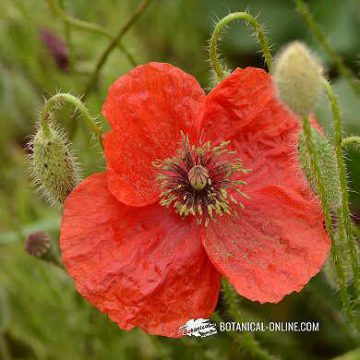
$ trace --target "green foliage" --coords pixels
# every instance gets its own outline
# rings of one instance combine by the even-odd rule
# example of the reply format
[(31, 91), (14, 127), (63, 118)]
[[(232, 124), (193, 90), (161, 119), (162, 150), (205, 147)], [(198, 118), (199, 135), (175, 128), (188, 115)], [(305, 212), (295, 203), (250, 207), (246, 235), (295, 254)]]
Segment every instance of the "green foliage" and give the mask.
[[(44, 0), (1, 0), (0, 5), (0, 285), (0, 359), (47, 359), (53, 360), (74, 359), (125, 360), (142, 359), (251, 359), (241, 348), (242, 334), (223, 334), (207, 339), (186, 338), (179, 340), (151, 337), (137, 330), (129, 332), (122, 331), (79, 296), (70, 278), (58, 267), (31, 257), (25, 253), (23, 246), (26, 236), (35, 231), (49, 231), (52, 239), (58, 239), (61, 214), (58, 208), (48, 208), (33, 192), (30, 178), (25, 175), (28, 134), (34, 133), (39, 111), (44, 99), (59, 91), (68, 91), (76, 95), (82, 95), (90, 74), (109, 41), (106, 37), (78, 29), (65, 27), (62, 20), (52, 13)], [(213, 26), (213, 16), (223, 17), (230, 11), (245, 11), (248, 3), (235, 0), (220, 1), (214, 0), (176, 0), (157, 1), (123, 39), (123, 44), (139, 63), (150, 61), (165, 61), (175, 64), (196, 77), (204, 87), (208, 87), (209, 71), (206, 62), (206, 44)], [(243, 318), (250, 321), (273, 320), (283, 321), (307, 319), (321, 321), (321, 331), (315, 334), (283, 333), (265, 333), (255, 334), (256, 341), (271, 353), (285, 360), (313, 360), (328, 359), (352, 351), (338, 359), (356, 359), (360, 338), (352, 332), (342, 314), (338, 297), (319, 274), (301, 294), (290, 295), (278, 305), (262, 305), (244, 300), (238, 303), (235, 294), (231, 295)], [(344, 80), (338, 76), (331, 61), (307, 32), (290, 1), (253, 0), (248, 2), (253, 15), (261, 11), (259, 22), (267, 24), (268, 36), (277, 48), (294, 39), (310, 40), (323, 61), (330, 69), (343, 111), (347, 134), (360, 133), (358, 98)], [(357, 0), (334, 0), (330, 7), (328, 0), (308, 1), (316, 18), (329, 37), (334, 48), (344, 56), (346, 64), (358, 72), (355, 57), (360, 47), (360, 39), (356, 31), (359, 27)], [(90, 2), (86, 0), (62, 0), (65, 10), (74, 17), (100, 25), (114, 35), (140, 2), (133, 0), (102, 0)], [(96, 140), (89, 145), (89, 132), (73, 114), (74, 109), (66, 105), (54, 115), (54, 123), (61, 123), (76, 149), (85, 176), (102, 170), (106, 167)], [(264, 66), (255, 41), (248, 34), (246, 27), (235, 24), (224, 38), (223, 54), (229, 61), (231, 68), (238, 66)], [(109, 86), (116, 78), (130, 69), (131, 65), (121, 51), (115, 50), (111, 54), (86, 102), (92, 114), (99, 114)], [(40, 32), (45, 29), (64, 42), (71, 56), (71, 66), (67, 69), (59, 68), (53, 56), (40, 37)], [(352, 148), (348, 156), (353, 212), (360, 212), (360, 163), (359, 152)], [(318, 108), (318, 116), (325, 126), (330, 123), (331, 115), (325, 102)], [(217, 311), (224, 319), (235, 320), (225, 309), (221, 296)], [(100, 118), (104, 129), (108, 125)]]

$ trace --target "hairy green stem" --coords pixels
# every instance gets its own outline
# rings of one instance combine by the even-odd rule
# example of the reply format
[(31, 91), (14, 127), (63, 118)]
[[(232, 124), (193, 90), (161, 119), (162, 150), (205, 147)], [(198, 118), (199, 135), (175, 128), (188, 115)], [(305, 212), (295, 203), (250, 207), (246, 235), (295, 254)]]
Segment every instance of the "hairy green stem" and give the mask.
[(325, 216), (325, 223), (327, 231), (332, 241), (331, 253), (339, 283), (340, 293), (342, 304), (347, 316), (354, 324), (356, 326), (354, 317), (351, 308), (349, 295), (347, 291), (345, 275), (343, 265), (343, 260), (339, 253), (332, 222), (331, 212), (328, 205), (326, 192), (316, 152), (312, 134), (310, 121), (308, 117), (303, 117), (303, 130), (305, 138), (305, 146), (309, 157), (311, 170), (313, 173), (318, 193)]
[(62, 103), (66, 102), (71, 104), (75, 107), (76, 111), (80, 112), (83, 116), (84, 121), (88, 127), (95, 135), (99, 141), (102, 147), (102, 137), (103, 133), (97, 124), (95, 119), (91, 116), (88, 110), (81, 100), (74, 96), (70, 94), (66, 93), (58, 93), (53, 96), (49, 99), (46, 102), (41, 113), (41, 125), (44, 132), (49, 132), (49, 125), (48, 121), (54, 109), (58, 108)]
[(102, 68), (105, 64), (109, 56), (113, 50), (117, 45), (122, 38), (142, 15), (153, 0), (144, 0), (140, 6), (136, 10), (128, 20), (119, 30), (115, 37), (114, 37), (100, 57), (96, 65), (91, 77), (84, 90), (83, 95), (85, 99), (91, 90), (95, 84), (99, 74)]
[(302, 0), (295, 0), (296, 8), (311, 32), (322, 46), (334, 63), (339, 72), (349, 83), (357, 94), (360, 95), (360, 85), (359, 81), (357, 81), (352, 72), (345, 64), (342, 58), (331, 45), (330, 43), (313, 17), (309, 9), (307, 4)]
[[(250, 354), (256, 359), (263, 360), (272, 360), (275, 358), (270, 355), (267, 351), (262, 348), (251, 333), (244, 332), (240, 343), (241, 347)], [(229, 313), (234, 321), (241, 323), (243, 320), (237, 304), (237, 296), (234, 291), (230, 284), (225, 280), (222, 283), (225, 301), (228, 307)], [(235, 337), (238, 338), (238, 336)]]
[[(46, 0), (48, 4), (52, 11), (62, 19), (64, 23), (82, 30), (89, 31), (93, 32), (106, 37), (111, 40), (113, 40), (113, 36), (111, 32), (97, 24), (92, 23), (85, 21), (80, 20), (76, 18), (70, 16), (61, 8), (57, 6), (54, 0)], [(127, 58), (129, 62), (132, 66), (137, 66), (137, 63), (132, 55), (120, 41), (116, 45), (124, 54)]]
[(258, 22), (253, 16), (246, 12), (236, 12), (228, 15), (221, 19), (216, 25), (213, 31), (210, 39), (209, 46), (210, 60), (212, 68), (219, 82), (220, 81), (225, 78), (228, 72), (227, 67), (222, 64), (218, 50), (218, 43), (222, 32), (227, 26), (230, 23), (237, 20), (243, 20), (246, 22), (251, 24), (255, 32), (265, 59), (265, 61), (270, 71), (271, 70), (272, 62), (272, 58), (269, 44), (266, 36), (261, 26)]
[(360, 145), (360, 136), (349, 136), (351, 137), (347, 137), (343, 139), (342, 139), (341, 143), (342, 147), (346, 147), (350, 145), (354, 145), (356, 146)]
[(344, 161), (342, 145), (342, 127), (343, 129), (342, 121), (338, 104), (335, 94), (329, 82), (324, 77), (323, 82), (326, 93), (332, 109), (334, 126), (334, 139), (337, 165), (339, 180), (341, 191), (341, 207), (339, 213), (340, 217), (339, 219), (342, 223), (344, 227), (344, 230), (350, 253), (351, 263), (354, 279), (354, 286), (357, 298), (360, 298), (360, 274), (358, 260), (358, 255), (354, 235), (353, 237), (349, 206), (349, 196), (347, 184), (345, 163)]

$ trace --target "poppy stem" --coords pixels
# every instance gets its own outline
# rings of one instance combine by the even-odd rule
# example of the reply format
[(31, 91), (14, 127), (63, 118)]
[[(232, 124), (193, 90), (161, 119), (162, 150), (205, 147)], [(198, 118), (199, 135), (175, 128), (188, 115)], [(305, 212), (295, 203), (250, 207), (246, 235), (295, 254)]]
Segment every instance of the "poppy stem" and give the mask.
[(90, 79), (85, 87), (83, 94), (83, 98), (86, 98), (94, 86), (97, 80), (99, 74), (102, 68), (105, 64), (109, 56), (118, 43), (145, 11), (153, 0), (144, 0), (140, 6), (136, 10), (128, 20), (120, 29), (116, 35), (109, 44), (105, 50), (100, 57), (97, 63)]
[[(269, 354), (266, 350), (264, 350), (251, 333), (245, 332), (242, 335), (241, 341), (239, 342), (239, 337), (234, 333), (234, 339), (239, 343), (242, 348), (250, 354), (254, 359), (265, 360), (272, 360), (275, 358)], [(224, 294), (224, 298), (227, 305), (228, 305), (229, 313), (233, 320), (239, 323), (243, 322), (243, 319), (239, 310), (237, 302), (237, 296), (232, 287), (226, 280), (222, 280), (222, 287)]]
[(270, 72), (272, 65), (272, 57), (268, 40), (266, 36), (262, 25), (260, 25), (256, 18), (247, 12), (236, 12), (228, 15), (221, 19), (216, 25), (213, 31), (209, 42), (209, 46), (210, 62), (212, 70), (215, 74), (218, 81), (223, 80), (229, 73), (227, 66), (223, 63), (221, 59), (221, 55), (218, 51), (218, 43), (222, 32), (228, 25), (230, 23), (237, 20), (243, 20), (247, 23), (250, 23), (254, 29), (257, 38), (259, 43), (266, 63)]
[(71, 104), (75, 107), (76, 111), (79, 111), (83, 116), (84, 121), (88, 127), (95, 135), (99, 141), (102, 147), (102, 140), (103, 132), (97, 124), (95, 119), (90, 114), (88, 110), (81, 100), (74, 96), (70, 94), (66, 93), (57, 93), (46, 101), (41, 113), (41, 125), (44, 132), (47, 133), (49, 132), (49, 121), (51, 117), (52, 112), (60, 107), (62, 103), (66, 102)]
[(360, 95), (360, 84), (355, 78), (353, 73), (345, 64), (342, 58), (331, 45), (319, 26), (314, 19), (311, 13), (307, 4), (302, 0), (294, 0), (296, 8), (298, 12), (304, 21), (308, 28), (312, 33), (332, 60), (339, 72), (349, 83), (355, 91), (357, 95)]
[(327, 200), (327, 197), (323, 180), (319, 165), (318, 159), (313, 139), (309, 117), (305, 116), (303, 119), (303, 130), (305, 138), (305, 145), (309, 157), (311, 170), (312, 170), (323, 210), (325, 215), (325, 221), (326, 229), (332, 241), (331, 253), (337, 276), (339, 284), (342, 305), (349, 319), (356, 327), (358, 330), (358, 325), (355, 321), (351, 308), (349, 295), (347, 289), (342, 257), (340, 257), (337, 245), (330, 211)]
[[(106, 37), (111, 40), (113, 40), (113, 36), (111, 32), (101, 26), (100, 25), (85, 21), (69, 16), (62, 8), (58, 7), (54, 0), (46, 0), (50, 9), (58, 16), (63, 20), (64, 24), (66, 24), (74, 27), (80, 29), (93, 32)], [(121, 42), (117, 42), (117, 46), (121, 52), (122, 51), (132, 66), (137, 66), (137, 63), (132, 55)]]
[[(356, 246), (354, 235), (353, 237), (349, 206), (349, 196), (347, 184), (345, 163), (343, 155), (342, 122), (339, 106), (333, 89), (329, 82), (323, 77), (323, 82), (326, 93), (332, 109), (334, 128), (334, 137), (336, 160), (339, 180), (341, 191), (341, 206), (339, 210), (339, 219), (342, 224), (349, 249), (354, 281), (354, 286), (357, 298), (360, 298), (360, 276), (358, 260), (358, 254)], [(360, 138), (355, 138), (358, 142)]]

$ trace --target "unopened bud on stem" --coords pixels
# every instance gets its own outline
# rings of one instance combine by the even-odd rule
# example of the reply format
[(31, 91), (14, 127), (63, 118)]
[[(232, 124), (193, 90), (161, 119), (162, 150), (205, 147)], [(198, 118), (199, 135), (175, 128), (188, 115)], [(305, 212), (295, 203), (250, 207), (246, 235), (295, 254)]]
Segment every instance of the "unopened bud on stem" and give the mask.
[(31, 158), (32, 166), (32, 174), (41, 194), (51, 203), (58, 203), (62, 204), (66, 198), (76, 185), (78, 181), (78, 171), (74, 157), (70, 150), (64, 135), (58, 131), (54, 129), (49, 121), (45, 126), (41, 126), (34, 138), (32, 142), (32, 154)]
[(275, 63), (274, 78), (278, 96), (283, 103), (294, 113), (301, 116), (307, 116), (312, 113), (321, 94), (323, 70), (317, 59), (313, 56), (308, 48), (303, 44), (299, 42), (293, 42), (284, 49), (277, 57)]
[[(337, 174), (337, 167), (335, 154), (335, 150), (334, 148), (325, 135), (321, 134), (317, 129), (312, 128), (312, 136), (316, 153), (317, 155), (319, 166), (324, 183), (328, 208), (334, 211), (341, 205), (341, 190), (339, 180)], [(315, 193), (318, 193), (318, 191), (311, 166), (309, 154), (307, 153), (305, 143), (305, 137), (302, 131), (299, 136), (299, 149), (298, 154), (300, 163), (310, 185)]]
[(25, 245), (25, 249), (29, 255), (31, 255), (35, 257), (41, 257), (45, 255), (50, 249), (51, 247), (51, 243), (49, 235), (47, 233), (40, 231), (38, 231), (31, 234), (26, 238)]
[(62, 267), (61, 261), (59, 259), (57, 254), (52, 245), (52, 243), (49, 235), (41, 230), (36, 232), (32, 233), (26, 238), (24, 246), (27, 253), (32, 256), (52, 263), (55, 265)]

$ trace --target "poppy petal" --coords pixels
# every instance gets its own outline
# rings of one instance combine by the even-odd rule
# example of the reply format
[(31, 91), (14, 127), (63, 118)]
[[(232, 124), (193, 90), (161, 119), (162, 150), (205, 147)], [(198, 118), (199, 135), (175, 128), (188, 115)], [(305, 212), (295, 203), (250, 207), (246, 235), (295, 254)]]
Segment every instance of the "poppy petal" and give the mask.
[(277, 99), (275, 93), (275, 89), (270, 75), (262, 69), (249, 67), (244, 69), (239, 68), (235, 70), (225, 79), (218, 84), (208, 95), (202, 122), (203, 136), (208, 139), (215, 140), (219, 140), (230, 139), (236, 137), (241, 133), (246, 133), (247, 136), (256, 141), (262, 139), (265, 135), (268, 137), (276, 137), (291, 128), (298, 127), (299, 122)]
[(330, 240), (322, 226), (323, 220), (317, 200), (303, 197), (298, 192), (282, 187), (271, 186), (254, 191), (251, 195), (251, 200), (246, 200), (244, 210), (238, 209), (237, 216), (225, 216), (220, 218), (217, 223), (211, 223), (202, 233), (202, 240), (209, 257), (215, 266), (230, 282), (235, 288), (239, 294), (253, 301), (266, 302), (278, 302), (293, 291), (300, 291), (310, 279), (320, 270), (328, 255), (330, 247)]
[[(203, 121), (203, 135), (205, 140), (231, 140), (231, 147), (236, 151), (244, 166), (252, 171), (242, 176), (242, 180), (247, 182), (244, 192), (250, 192), (254, 189), (272, 185), (283, 186), (288, 186), (300, 192), (305, 196), (310, 190), (300, 168), (297, 152), (297, 145), (300, 126), (300, 120), (286, 109), (277, 99), (271, 76), (261, 69), (252, 68), (237, 69), (223, 81), (209, 94), (206, 104)], [(314, 118), (313, 125), (318, 126)]]
[(118, 79), (110, 88), (108, 96), (103, 107), (103, 113), (111, 125), (112, 130), (105, 137), (105, 155), (107, 160), (109, 189), (118, 200), (128, 205), (141, 206), (149, 204), (157, 200), (159, 192), (158, 185), (154, 180), (155, 173), (151, 163), (156, 160), (162, 160), (173, 155), (180, 139), (180, 132), (183, 131), (189, 135), (190, 139), (194, 139), (198, 136), (202, 107), (205, 101), (205, 94), (196, 80), (178, 68), (168, 64), (158, 63), (149, 63), (138, 67)]
[(155, 204), (140, 208), (130, 207), (118, 202), (108, 190), (106, 173), (91, 175), (79, 185), (66, 200), (62, 222), (60, 244), (65, 265), (81, 295), (107, 315), (123, 329), (129, 330), (138, 327), (152, 334), (179, 337), (178, 328), (192, 318), (207, 317), (213, 312), (216, 305), (219, 291), (220, 276), (209, 260), (200, 240), (200, 227), (196, 226), (193, 219), (182, 220), (172, 211)]

